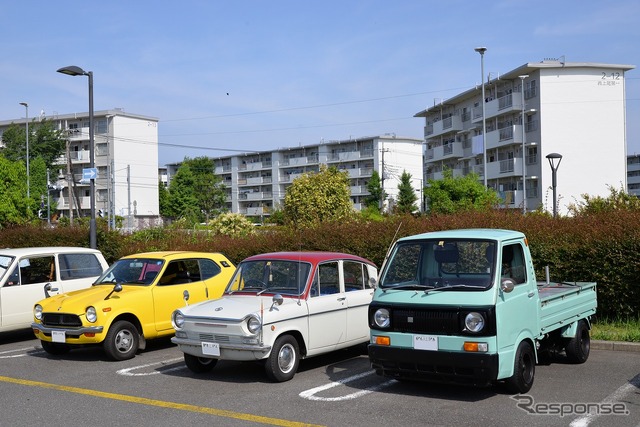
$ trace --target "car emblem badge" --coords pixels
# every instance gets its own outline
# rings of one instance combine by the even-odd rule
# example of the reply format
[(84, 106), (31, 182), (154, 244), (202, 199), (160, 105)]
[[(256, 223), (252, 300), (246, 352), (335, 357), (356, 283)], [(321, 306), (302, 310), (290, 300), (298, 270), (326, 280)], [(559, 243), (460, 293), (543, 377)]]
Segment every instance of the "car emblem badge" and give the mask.
[(224, 308), (222, 307), (216, 307), (215, 309), (216, 313), (218, 311), (220, 311)]

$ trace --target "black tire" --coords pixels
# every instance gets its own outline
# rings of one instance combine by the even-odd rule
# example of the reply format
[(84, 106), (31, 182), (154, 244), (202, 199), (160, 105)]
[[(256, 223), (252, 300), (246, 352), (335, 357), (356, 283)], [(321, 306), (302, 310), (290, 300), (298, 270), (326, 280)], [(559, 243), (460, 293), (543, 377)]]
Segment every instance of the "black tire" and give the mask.
[(189, 370), (195, 373), (205, 373), (210, 371), (216, 366), (218, 359), (210, 358), (199, 357), (184, 353), (184, 357), (185, 363)]
[(534, 381), (536, 360), (532, 345), (527, 341), (522, 341), (519, 345), (515, 355), (513, 376), (506, 380), (506, 385), (508, 390), (513, 393), (527, 393), (531, 388)]
[(116, 322), (111, 326), (103, 343), (104, 352), (112, 359), (118, 361), (130, 359), (134, 357), (139, 347), (139, 333), (136, 327), (128, 321), (121, 321)]
[(292, 379), (298, 369), (300, 358), (299, 346), (297, 341), (292, 335), (284, 335), (277, 338), (270, 354), (265, 363), (265, 370), (268, 377), (272, 380), (278, 382), (283, 382)]
[(572, 363), (580, 364), (586, 362), (590, 353), (590, 335), (588, 326), (585, 320), (580, 320), (578, 323), (575, 336), (569, 340), (565, 348), (567, 359)]
[(41, 341), (42, 349), (47, 353), (51, 355), (60, 355), (68, 353), (70, 350), (70, 346), (66, 344), (60, 343), (55, 343), (47, 341)]

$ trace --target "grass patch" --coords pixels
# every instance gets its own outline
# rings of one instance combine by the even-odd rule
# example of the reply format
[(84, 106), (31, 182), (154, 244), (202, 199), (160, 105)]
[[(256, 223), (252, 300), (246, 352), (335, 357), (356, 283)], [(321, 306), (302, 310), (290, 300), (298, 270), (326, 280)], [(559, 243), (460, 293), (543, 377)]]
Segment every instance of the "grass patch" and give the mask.
[(599, 318), (592, 324), (591, 339), (596, 340), (612, 341), (635, 342), (640, 342), (640, 319), (603, 319)]

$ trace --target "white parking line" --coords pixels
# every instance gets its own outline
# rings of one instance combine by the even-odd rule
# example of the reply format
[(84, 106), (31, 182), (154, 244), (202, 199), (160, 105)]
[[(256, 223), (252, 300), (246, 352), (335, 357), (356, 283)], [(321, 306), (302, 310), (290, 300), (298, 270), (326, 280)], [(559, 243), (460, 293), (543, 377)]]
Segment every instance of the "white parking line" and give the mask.
[(157, 365), (162, 365), (179, 361), (184, 359), (182, 357), (180, 358), (170, 359), (159, 362), (151, 363), (143, 365), (136, 366), (129, 368), (122, 369), (117, 371), (117, 374), (125, 376), (147, 376), (179, 370), (186, 368), (183, 366), (168, 368), (161, 371), (157, 370), (152, 372), (144, 373), (133, 373), (132, 371), (141, 369)]
[(391, 380), (375, 385), (354, 393), (342, 396), (334, 397), (320, 397), (316, 396), (317, 393), (334, 387), (358, 380), (375, 373), (376, 372), (366, 372), (360, 374), (345, 378), (341, 380), (301, 392), (299, 396), (306, 399), (316, 401), (340, 401), (354, 399), (376, 391), (393, 384), (397, 381)]
[[(33, 347), (26, 347), (28, 348), (23, 348), (12, 350), (11, 350), (0, 352), (0, 359), (16, 358), (43, 352), (43, 350), (34, 349)], [(10, 353), (15, 353), (17, 352), (22, 352), (21, 354), (7, 355)], [(30, 352), (25, 352), (29, 350), (35, 350)]]
[[(624, 402), (627, 395), (634, 392), (640, 388), (640, 375), (637, 375), (626, 384), (622, 386), (602, 400), (601, 403), (607, 403), (609, 404), (619, 402)], [(602, 414), (590, 413), (588, 415), (578, 418), (571, 422), (570, 427), (585, 427), (589, 425), (598, 418)]]

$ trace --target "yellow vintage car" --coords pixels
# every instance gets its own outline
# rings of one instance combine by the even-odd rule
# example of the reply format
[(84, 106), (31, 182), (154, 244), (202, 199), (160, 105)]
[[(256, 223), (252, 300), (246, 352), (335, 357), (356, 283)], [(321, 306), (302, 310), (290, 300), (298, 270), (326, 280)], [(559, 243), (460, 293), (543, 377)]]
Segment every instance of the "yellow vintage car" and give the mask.
[(40, 301), (34, 305), (34, 321), (31, 326), (45, 351), (53, 355), (67, 353), (73, 346), (101, 344), (107, 355), (113, 360), (126, 360), (134, 357), (137, 351), (145, 348), (146, 340), (171, 335), (175, 332), (171, 323), (171, 315), (174, 310), (185, 305), (185, 299), (192, 303), (219, 298), (235, 270), (235, 266), (221, 253), (182, 252), (148, 252), (123, 257), (108, 268), (90, 288), (57, 295)]

